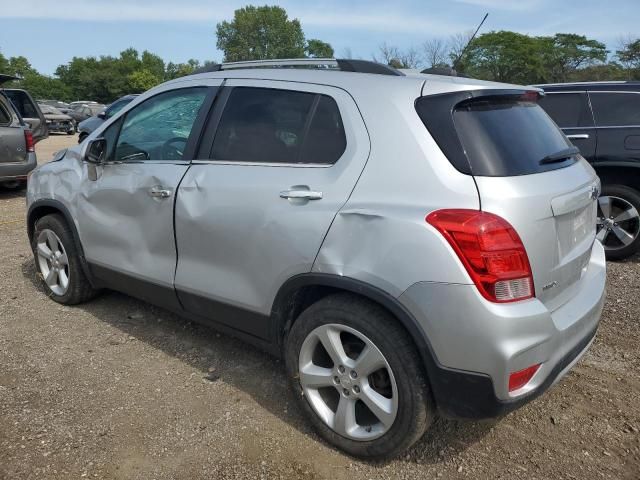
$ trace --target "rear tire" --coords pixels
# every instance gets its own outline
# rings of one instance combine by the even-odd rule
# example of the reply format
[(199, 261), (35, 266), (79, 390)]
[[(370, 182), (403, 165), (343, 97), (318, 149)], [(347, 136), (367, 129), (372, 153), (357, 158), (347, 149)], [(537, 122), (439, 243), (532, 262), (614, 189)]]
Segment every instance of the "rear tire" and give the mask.
[(599, 200), (598, 215), (598, 238), (605, 248), (606, 258), (610, 260), (621, 260), (636, 254), (640, 248), (640, 192), (626, 185), (612, 184), (604, 184)]
[(36, 222), (32, 242), (32, 248), (37, 270), (42, 277), (45, 288), (50, 297), (55, 301), (62, 304), (71, 305), (82, 303), (91, 299), (97, 294), (86, 277), (82, 265), (78, 247), (75, 243), (72, 233), (63, 217), (52, 213), (41, 218)]
[[(388, 458), (396, 456), (420, 439), (434, 419), (435, 411), (419, 356), (409, 335), (385, 309), (363, 298), (347, 293), (341, 293), (326, 297), (305, 310), (295, 322), (286, 339), (285, 358), (289, 380), (301, 407), (323, 439), (354, 456), (370, 458)], [(323, 345), (332, 338), (339, 339), (342, 350), (338, 347), (331, 353)], [(345, 367), (330, 359), (338, 356)], [(315, 386), (318, 380), (322, 386)]]

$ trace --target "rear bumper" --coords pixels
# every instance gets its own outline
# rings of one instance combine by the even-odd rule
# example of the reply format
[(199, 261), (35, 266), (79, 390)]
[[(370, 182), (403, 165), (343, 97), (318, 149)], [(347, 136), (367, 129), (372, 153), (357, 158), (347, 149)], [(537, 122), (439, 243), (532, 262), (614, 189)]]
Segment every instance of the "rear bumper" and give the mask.
[(18, 163), (0, 163), (0, 182), (18, 180), (26, 180), (28, 173), (35, 169), (37, 165), (36, 153), (29, 153), (26, 162)]
[[(594, 243), (590, 261), (583, 274), (578, 288), (572, 299), (552, 312), (536, 299), (508, 304), (492, 304), (480, 296), (475, 286), (420, 283), (413, 286), (400, 297), (401, 302), (419, 322), (428, 337), (436, 365), (429, 373), (431, 384), (439, 409), (447, 415), (472, 418), (494, 417), (519, 407), (542, 393), (563, 377), (588, 349), (595, 336), (605, 299), (606, 267), (603, 247), (598, 241)], [(508, 391), (509, 374), (536, 364), (542, 365), (531, 380), (523, 387), (513, 392)]]

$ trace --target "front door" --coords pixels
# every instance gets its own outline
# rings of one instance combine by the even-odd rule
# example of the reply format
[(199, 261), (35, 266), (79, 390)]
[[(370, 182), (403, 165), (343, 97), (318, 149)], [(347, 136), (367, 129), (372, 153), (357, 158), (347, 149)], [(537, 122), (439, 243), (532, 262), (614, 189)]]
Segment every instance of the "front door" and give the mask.
[(194, 123), (212, 97), (212, 89), (202, 86), (165, 91), (149, 98), (135, 106), (108, 126), (101, 135), (107, 142), (105, 163), (98, 166), (86, 164), (82, 190), (78, 198), (78, 228), (86, 259), (96, 279), (105, 286), (119, 290), (168, 308), (175, 308), (179, 305), (173, 289), (173, 280), (176, 264), (176, 254), (173, 224), (173, 214), (175, 194), (182, 178), (189, 167), (189, 151), (195, 140)]

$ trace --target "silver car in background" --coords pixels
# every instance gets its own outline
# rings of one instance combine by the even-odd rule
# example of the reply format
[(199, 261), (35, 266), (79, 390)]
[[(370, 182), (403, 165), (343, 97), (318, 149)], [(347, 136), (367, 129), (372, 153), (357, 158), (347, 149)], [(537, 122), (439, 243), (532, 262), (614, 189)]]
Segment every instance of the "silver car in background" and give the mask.
[(26, 185), (27, 175), (37, 166), (33, 134), (11, 102), (0, 89), (0, 188), (18, 188)]
[(538, 105), (539, 89), (423, 74), (404, 74), (386, 66), (360, 60), (300, 59), (216, 65), (211, 71), (167, 82), (141, 95), (60, 158), (36, 169), (29, 182), (27, 227), (37, 266), (52, 300), (69, 305), (87, 301), (103, 288), (119, 290), (238, 336), (284, 358), (288, 377), (302, 409), (324, 439), (353, 455), (378, 458), (397, 455), (422, 436), (437, 414), (470, 418), (495, 417), (523, 405), (557, 382), (584, 354), (594, 339), (604, 302), (606, 269), (603, 247), (596, 239), (596, 200), (601, 186), (595, 172)]

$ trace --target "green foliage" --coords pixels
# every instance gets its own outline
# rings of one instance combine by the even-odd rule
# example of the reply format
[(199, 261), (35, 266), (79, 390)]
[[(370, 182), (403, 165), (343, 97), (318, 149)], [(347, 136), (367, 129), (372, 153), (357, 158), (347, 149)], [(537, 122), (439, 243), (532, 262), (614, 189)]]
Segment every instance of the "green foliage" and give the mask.
[[(606, 61), (608, 52), (604, 44), (580, 35), (559, 33), (552, 37), (534, 37), (509, 31), (488, 32), (474, 40), (462, 59), (463, 68), (458, 69), (476, 78), (522, 84), (569, 81), (580, 70), (602, 64)], [(612, 74), (616, 69), (610, 69)], [(601, 69), (599, 73), (606, 72)]]
[(133, 93), (141, 93), (152, 88), (160, 83), (162, 79), (158, 77), (148, 69), (144, 68), (145, 69), (133, 71), (127, 78), (130, 92)]
[(540, 54), (542, 43), (540, 39), (509, 31), (501, 31), (483, 34), (472, 42), (464, 57), (464, 73), (474, 77), (503, 82), (510, 82), (523, 84), (540, 82), (544, 79), (544, 71), (543, 60)]
[(317, 58), (332, 58), (334, 55), (334, 50), (330, 44), (317, 39), (309, 39), (306, 46), (305, 50), (308, 57)]
[(265, 59), (310, 57), (317, 58), (324, 58), (333, 57), (334, 51), (331, 45), (318, 39), (310, 39), (306, 41), (300, 22), (296, 19), (290, 20), (285, 10), (277, 6), (248, 6), (235, 11), (233, 20), (218, 23), (216, 28), (217, 38), (217, 47), (224, 52), (225, 61), (261, 60)]

